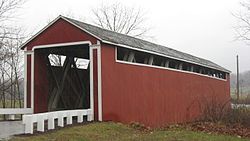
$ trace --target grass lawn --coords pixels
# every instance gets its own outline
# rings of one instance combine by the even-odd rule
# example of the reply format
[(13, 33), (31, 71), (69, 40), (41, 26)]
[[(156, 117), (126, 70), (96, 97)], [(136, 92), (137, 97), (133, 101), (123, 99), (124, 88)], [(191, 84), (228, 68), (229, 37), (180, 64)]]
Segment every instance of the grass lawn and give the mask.
[(228, 136), (222, 135), (213, 135), (205, 133), (189, 131), (188, 130), (180, 129), (157, 130), (150, 132), (143, 132), (127, 126), (122, 124), (119, 124), (111, 122), (104, 122), (100, 123), (92, 123), (85, 125), (79, 125), (71, 127), (64, 128), (59, 130), (41, 134), (29, 136), (21, 136), (12, 138), (13, 141), (45, 141), (43, 140), (50, 141), (89, 141), (145, 141), (156, 141), (154, 140), (161, 141), (249, 141), (250, 139), (241, 139), (237, 137)]

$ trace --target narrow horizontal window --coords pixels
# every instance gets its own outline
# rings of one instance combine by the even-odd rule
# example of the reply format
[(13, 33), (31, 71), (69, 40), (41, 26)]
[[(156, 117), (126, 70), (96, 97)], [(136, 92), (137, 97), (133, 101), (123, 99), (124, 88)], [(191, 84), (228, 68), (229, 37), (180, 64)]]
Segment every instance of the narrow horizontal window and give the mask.
[(191, 72), (217, 78), (226, 79), (226, 73), (209, 68), (194, 64), (189, 63), (182, 61), (161, 56), (144, 52), (125, 48), (117, 47), (117, 60), (128, 62), (140, 64), (144, 64), (149, 65), (162, 67), (174, 69), (184, 71)]

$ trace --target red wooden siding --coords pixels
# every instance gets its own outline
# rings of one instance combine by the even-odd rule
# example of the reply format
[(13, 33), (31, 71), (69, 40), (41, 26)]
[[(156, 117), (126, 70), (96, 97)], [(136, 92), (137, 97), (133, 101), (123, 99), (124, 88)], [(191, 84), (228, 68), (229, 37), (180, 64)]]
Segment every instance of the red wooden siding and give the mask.
[(35, 73), (34, 78), (34, 111), (35, 113), (46, 112), (48, 111), (48, 101), (49, 85), (47, 73), (47, 68), (46, 64), (45, 55), (36, 51), (35, 52), (35, 60), (34, 65), (35, 63), (34, 70)]
[(230, 99), (229, 78), (227, 81), (219, 80), (197, 75), (174, 71), (126, 64), (118, 63), (115, 62), (115, 48), (106, 44), (102, 44), (102, 87), (103, 109), (103, 120), (107, 121), (110, 120), (128, 123), (134, 121), (140, 122), (151, 127), (159, 127), (171, 123), (190, 121), (199, 116), (200, 112), (199, 103), (210, 98), (216, 98), (219, 102), (224, 102)]

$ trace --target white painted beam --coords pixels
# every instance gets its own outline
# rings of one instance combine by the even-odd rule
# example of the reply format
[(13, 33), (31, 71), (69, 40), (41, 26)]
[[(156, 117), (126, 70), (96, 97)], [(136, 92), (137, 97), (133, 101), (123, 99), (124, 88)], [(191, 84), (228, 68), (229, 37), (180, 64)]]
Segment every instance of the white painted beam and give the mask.
[(32, 113), (32, 109), (30, 108), (0, 108), (0, 115), (4, 115), (4, 114), (8, 115), (9, 113), (9, 115), (20, 114), (31, 114)]
[(128, 58), (128, 62), (133, 62), (135, 58), (135, 53), (134, 52), (130, 52)]
[(168, 68), (169, 66), (169, 61), (167, 60), (166, 59), (165, 66), (166, 67)]
[(97, 58), (98, 62), (97, 60), (98, 72), (97, 71), (98, 75), (97, 78), (98, 80), (98, 120), (101, 121), (102, 121), (102, 70), (101, 72), (102, 66), (101, 51), (101, 45), (97, 46)]
[(93, 63), (93, 59), (94, 61), (93, 54), (93, 50), (96, 49), (97, 51), (97, 48), (92, 46), (89, 46), (89, 50), (90, 62), (90, 108), (92, 111), (91, 116), (92, 114), (92, 119), (90, 120), (94, 120), (94, 88), (93, 73), (93, 66), (94, 68)]
[(153, 65), (154, 58), (153, 55), (151, 55), (148, 62), (149, 65)]
[(194, 66), (192, 64), (190, 70), (192, 72), (194, 72)]
[(181, 70), (183, 69), (183, 63), (180, 63), (178, 69)]
[(124, 56), (123, 59), (124, 61), (128, 61), (129, 52), (127, 51), (126, 51)]

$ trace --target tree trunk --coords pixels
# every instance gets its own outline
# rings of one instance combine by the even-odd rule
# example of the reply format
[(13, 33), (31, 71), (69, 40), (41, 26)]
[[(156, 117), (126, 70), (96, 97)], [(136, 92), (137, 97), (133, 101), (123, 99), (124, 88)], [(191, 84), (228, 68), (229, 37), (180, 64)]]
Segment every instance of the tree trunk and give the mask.
[(16, 84), (15, 82), (17, 89), (18, 98), (19, 104), (19, 108), (23, 107), (22, 106), (21, 95), (19, 85), (18, 76), (17, 69), (18, 68), (14, 67), (15, 71), (15, 78)]
[[(11, 98), (10, 96), (11, 105), (11, 108), (13, 108), (13, 78), (12, 80), (13, 76), (13, 66), (11, 66), (11, 72), (10, 79), (10, 83), (11, 87), (10, 94)], [(12, 64), (13, 62), (13, 55), (12, 57)]]
[[(3, 70), (2, 71), (2, 96), (3, 100), (2, 98), (3, 104), (3, 108), (6, 108), (6, 104), (5, 93), (5, 85), (4, 74), (5, 74)], [(4, 121), (6, 118), (4, 114), (4, 116)], [(3, 68), (2, 67), (2, 69), (3, 69)]]

